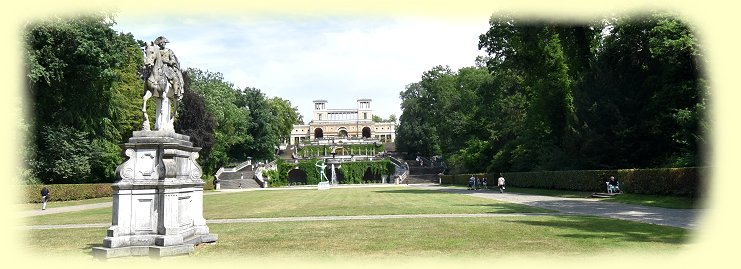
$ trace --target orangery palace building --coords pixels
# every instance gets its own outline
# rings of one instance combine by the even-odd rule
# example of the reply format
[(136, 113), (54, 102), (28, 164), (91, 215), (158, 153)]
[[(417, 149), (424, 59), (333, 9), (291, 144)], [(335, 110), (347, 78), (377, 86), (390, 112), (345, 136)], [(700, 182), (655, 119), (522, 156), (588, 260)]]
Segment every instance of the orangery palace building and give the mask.
[(371, 106), (371, 99), (357, 99), (357, 108), (345, 109), (327, 109), (327, 100), (313, 100), (314, 107), (312, 120), (308, 124), (300, 125), (294, 125), (291, 134), (291, 144), (296, 145), (307, 140), (314, 141), (340, 139), (343, 140), (375, 140), (389, 142), (395, 141), (395, 122), (375, 122), (372, 120), (373, 112)]

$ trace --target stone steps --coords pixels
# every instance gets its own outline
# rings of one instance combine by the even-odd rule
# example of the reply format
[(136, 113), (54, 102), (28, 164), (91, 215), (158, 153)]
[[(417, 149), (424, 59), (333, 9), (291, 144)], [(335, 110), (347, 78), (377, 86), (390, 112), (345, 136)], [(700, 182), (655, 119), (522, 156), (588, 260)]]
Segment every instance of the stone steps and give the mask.
[(223, 189), (238, 189), (257, 188), (261, 188), (260, 184), (258, 183), (256, 179), (252, 178), (248, 178), (250, 179), (240, 179), (224, 180), (220, 181), (220, 188)]
[(255, 177), (255, 173), (252, 166), (246, 166), (240, 170), (232, 172), (222, 172), (219, 176), (220, 189), (237, 189), (256, 188), (260, 188), (262, 187)]
[(402, 183), (409, 184), (430, 183), (439, 183), (439, 179), (437, 174), (425, 174), (421, 175), (417, 174), (418, 175), (409, 175), (409, 177)]
[(590, 196), (593, 198), (610, 198), (620, 194), (621, 193), (594, 193)]

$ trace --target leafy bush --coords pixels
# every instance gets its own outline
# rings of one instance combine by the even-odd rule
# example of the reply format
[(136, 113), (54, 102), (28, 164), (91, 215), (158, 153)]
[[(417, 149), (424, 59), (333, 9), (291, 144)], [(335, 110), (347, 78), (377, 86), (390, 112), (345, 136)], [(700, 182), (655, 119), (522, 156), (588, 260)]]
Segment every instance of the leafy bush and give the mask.
[[(698, 197), (703, 193), (703, 185), (708, 172), (707, 168), (687, 168), (637, 169), (603, 170), (546, 171), (538, 172), (515, 172), (503, 173), (507, 185), (515, 187), (537, 188), (582, 191), (605, 192), (605, 183), (611, 175), (616, 177), (620, 183), (621, 190), (625, 192), (640, 194), (675, 195), (679, 196)], [(468, 179), (471, 175), (478, 177), (486, 176), (490, 182), (496, 182), (497, 174), (461, 174), (457, 175), (443, 175), (442, 184), (461, 185), (467, 185)]]

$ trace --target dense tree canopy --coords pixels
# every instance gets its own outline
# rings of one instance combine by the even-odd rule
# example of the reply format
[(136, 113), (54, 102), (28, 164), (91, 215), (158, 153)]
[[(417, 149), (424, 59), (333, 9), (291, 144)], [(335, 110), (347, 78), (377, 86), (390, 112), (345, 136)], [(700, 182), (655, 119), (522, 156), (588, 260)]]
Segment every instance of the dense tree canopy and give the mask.
[[(701, 49), (691, 27), (670, 14), (656, 13), (647, 16), (609, 18), (581, 24), (523, 20), (507, 16), (492, 16), (489, 31), (479, 36), (479, 47), (489, 55), (476, 59), (475, 66), (454, 70), (440, 65), (422, 73), (420, 80), (410, 84), (400, 94), (402, 110), (397, 131), (397, 149), (411, 157), (415, 155), (443, 155), (455, 171), (482, 172), (611, 168), (671, 167), (704, 165), (700, 150), (708, 147), (705, 137), (710, 124), (706, 118), (708, 87), (702, 74)], [(28, 136), (24, 154), (29, 169), (23, 173), (29, 181), (51, 183), (112, 182), (116, 165), (122, 162), (119, 146), (141, 127), (141, 96), (143, 83), (136, 74), (142, 62), (141, 43), (130, 34), (122, 34), (112, 30), (113, 18), (106, 13), (70, 18), (55, 18), (27, 24), (24, 34), (29, 118), (22, 120)], [(268, 98), (261, 90), (249, 87), (239, 89), (217, 72), (204, 71), (194, 67), (185, 71), (186, 91), (176, 124), (178, 132), (190, 135), (196, 145), (202, 148), (200, 162), (206, 175), (212, 175), (219, 167), (253, 158), (261, 161), (273, 159), (277, 146), (288, 139), (293, 124), (303, 123), (302, 117), (289, 101), (278, 97)], [(396, 115), (386, 120), (374, 116), (375, 121), (396, 121)]]
[(279, 98), (270, 99), (258, 89), (247, 87), (240, 90), (224, 79), (222, 74), (190, 68), (187, 73), (190, 80), (190, 87), (194, 92), (203, 97), (206, 109), (213, 117), (216, 123), (212, 149), (208, 158), (202, 161), (206, 173), (211, 174), (222, 166), (244, 161), (248, 158), (254, 158), (261, 161), (274, 159), (277, 146), (289, 136), (293, 124), (299, 121), (299, 115), (296, 107), (291, 107), (289, 101)]
[(707, 146), (703, 137), (709, 124), (705, 118), (707, 86), (701, 74), (699, 45), (689, 26), (669, 14), (657, 13), (642, 17), (622, 17), (580, 24), (520, 20), (507, 16), (493, 16), (490, 21), (490, 29), (480, 36), (479, 45), (489, 56), (477, 59), (476, 67), (463, 68), (455, 72), (439, 66), (423, 73), (420, 81), (409, 85), (401, 94), (403, 112), (398, 130), (397, 148), (409, 154), (443, 155), (455, 170), (481, 172), (615, 168), (696, 166), (703, 165), (699, 149)]
[[(141, 42), (129, 34), (122, 34), (112, 30), (113, 18), (108, 14), (97, 14), (87, 16), (67, 18), (54, 18), (28, 24), (24, 32), (27, 88), (28, 92), (30, 116), (23, 121), (29, 139), (23, 155), (28, 166), (24, 174), (28, 182), (61, 183), (112, 182), (116, 166), (122, 163), (120, 143), (126, 142), (134, 130), (140, 130), (143, 117), (141, 112), (143, 83), (137, 75), (142, 62)], [(199, 161), (206, 175), (212, 175), (220, 166), (243, 161), (250, 157), (272, 161), (277, 146), (290, 135), (291, 124), (301, 122), (301, 116), (289, 101), (278, 98), (268, 99), (259, 89), (247, 88), (240, 90), (224, 79), (222, 74), (191, 68), (184, 72), (185, 92), (176, 123), (176, 131), (190, 136), (196, 146), (201, 148)], [(151, 116), (154, 105), (147, 105)]]
[(97, 14), (73, 18), (56, 18), (28, 24), (24, 33), (27, 87), (30, 104), (30, 118), (25, 121), (29, 124), (29, 147), (26, 158), (31, 172), (28, 180), (59, 183), (80, 182), (112, 181), (116, 163), (120, 163), (120, 148), (116, 145), (129, 135), (135, 126), (137, 96), (139, 91), (136, 85), (136, 71), (142, 60), (136, 43), (131, 35), (120, 34), (111, 29), (112, 21), (108, 15)]

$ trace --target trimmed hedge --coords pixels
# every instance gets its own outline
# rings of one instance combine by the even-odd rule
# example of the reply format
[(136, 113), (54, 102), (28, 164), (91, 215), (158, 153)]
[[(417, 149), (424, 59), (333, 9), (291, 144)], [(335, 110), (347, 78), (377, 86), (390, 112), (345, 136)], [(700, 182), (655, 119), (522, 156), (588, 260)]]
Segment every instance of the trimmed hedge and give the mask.
[(25, 202), (30, 203), (41, 203), (41, 196), (40, 192), (43, 186), (47, 186), (49, 190), (49, 201), (58, 201), (79, 200), (103, 197), (111, 197), (112, 195), (111, 183), (99, 183), (95, 184), (71, 184), (25, 185)]
[[(686, 168), (636, 169), (555, 171), (531, 172), (513, 172), (503, 173), (507, 185), (515, 187), (552, 189), (597, 192), (606, 192), (605, 183), (612, 174), (619, 181), (621, 190), (625, 192), (639, 194), (672, 195), (680, 196), (697, 197), (701, 196), (709, 169), (705, 167), (691, 167)], [(461, 185), (466, 186), (471, 175), (480, 178), (486, 176), (491, 185), (495, 185), (499, 174), (473, 174), (443, 175), (442, 184)]]
[[(104, 197), (112, 197), (112, 183), (97, 183), (95, 184), (52, 184), (44, 185), (40, 184), (28, 185), (24, 185), (24, 198), (27, 203), (41, 203), (41, 197), (40, 192), (43, 186), (48, 186), (50, 201), (59, 201), (80, 200)], [(213, 176), (204, 176), (204, 190), (213, 190)]]
[(204, 182), (203, 188), (204, 192), (206, 190), (214, 190), (215, 188), (213, 181), (215, 177), (212, 175), (204, 175), (201, 177)]

